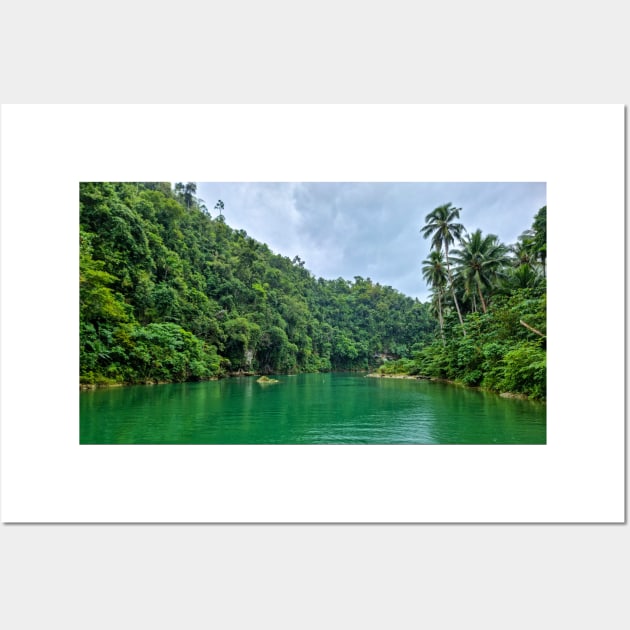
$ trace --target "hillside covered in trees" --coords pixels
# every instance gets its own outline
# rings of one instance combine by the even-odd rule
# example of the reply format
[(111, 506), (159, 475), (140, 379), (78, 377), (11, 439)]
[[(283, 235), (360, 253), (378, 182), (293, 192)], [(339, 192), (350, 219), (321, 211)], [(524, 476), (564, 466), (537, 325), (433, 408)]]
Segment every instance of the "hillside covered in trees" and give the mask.
[(275, 253), (242, 230), (234, 230), (225, 222), (221, 200), (210, 211), (196, 196), (196, 184), (142, 183), (82, 183), (80, 187), (80, 378), (82, 384), (144, 383), (201, 380), (236, 373), (308, 372), (338, 370), (362, 370), (377, 366), (383, 357), (408, 357), (430, 344), (438, 327), (428, 305), (365, 278), (326, 280), (314, 277), (299, 257), (289, 258)]

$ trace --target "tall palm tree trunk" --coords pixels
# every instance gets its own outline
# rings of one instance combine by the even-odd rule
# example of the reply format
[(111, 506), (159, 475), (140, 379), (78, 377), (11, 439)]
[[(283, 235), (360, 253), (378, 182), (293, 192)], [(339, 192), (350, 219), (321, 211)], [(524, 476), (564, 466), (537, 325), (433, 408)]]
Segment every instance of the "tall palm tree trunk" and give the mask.
[(463, 336), (466, 336), (466, 331), (464, 325), (463, 320), (458, 302), (455, 294), (450, 266), (450, 263), (448, 255), (448, 243), (444, 240), (446, 262), (451, 292), (456, 308), (459, 320), (462, 327)]
[(485, 301), (482, 293), (481, 286), (479, 282), (477, 282), (478, 291), (482, 306), (483, 312), (484, 314), (487, 313), (487, 309)]
[(438, 315), (442, 340), (445, 346), (445, 339), (443, 330), (444, 326), (442, 310), (442, 305), (441, 301), (442, 297), (442, 292), (441, 287), (438, 291)]

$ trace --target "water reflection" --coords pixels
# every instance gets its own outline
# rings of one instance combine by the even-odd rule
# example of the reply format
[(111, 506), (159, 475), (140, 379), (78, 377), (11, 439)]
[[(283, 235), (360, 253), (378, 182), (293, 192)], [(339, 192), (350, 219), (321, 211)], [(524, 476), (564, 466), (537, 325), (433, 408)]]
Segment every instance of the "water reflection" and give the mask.
[(81, 443), (156, 444), (516, 444), (544, 444), (546, 440), (545, 406), (527, 401), (503, 399), (495, 395), (434, 382), (366, 378), (348, 374), (312, 374), (278, 377), (281, 383), (262, 387), (252, 378), (245, 377), (212, 382), (119, 388), (82, 392), (80, 402), (81, 424)]

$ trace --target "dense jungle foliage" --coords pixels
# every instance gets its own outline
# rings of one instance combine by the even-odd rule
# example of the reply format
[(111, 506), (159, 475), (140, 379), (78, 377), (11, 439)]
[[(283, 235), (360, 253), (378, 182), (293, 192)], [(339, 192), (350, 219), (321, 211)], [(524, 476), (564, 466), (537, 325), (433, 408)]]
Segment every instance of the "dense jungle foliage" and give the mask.
[(402, 358), (432, 342), (437, 325), (427, 305), (365, 278), (327, 280), (314, 278), (298, 255), (292, 259), (276, 254), (242, 230), (234, 230), (225, 222), (223, 201), (218, 201), (211, 213), (196, 195), (196, 184), (142, 183), (81, 183), (80, 192), (80, 382), (95, 384), (201, 380), (233, 373), (303, 372), (368, 369), (381, 363), (381, 357)]
[(546, 205), (537, 212), (531, 228), (523, 233), (515, 244), (506, 247), (495, 235), (483, 235), (480, 230), (470, 233), (458, 222), (461, 209), (446, 204), (427, 214), (422, 232), (425, 237), (431, 239), (432, 250), (422, 266), (423, 277), (432, 289), (432, 308), (439, 325), (434, 341), (406, 357), (386, 363), (378, 369), (381, 374), (408, 374), (441, 378), (496, 391), (524, 394), (531, 398), (545, 400), (546, 393)]
[(420, 233), (431, 241), (431, 251), (420, 270), (432, 293), (431, 303), (422, 303), (367, 278), (326, 280), (312, 276), (298, 255), (292, 259), (272, 252), (267, 246), (226, 224), (223, 201), (217, 201), (212, 214), (197, 196), (195, 183), (82, 183), (80, 191), (80, 379), (87, 384), (136, 383), (200, 380), (236, 373), (287, 373), (378, 368), (381, 375), (400, 373), (451, 380), (496, 391), (519, 393), (537, 399), (546, 398), (546, 206), (537, 211), (533, 224), (511, 247), (501, 243), (497, 236), (477, 230), (469, 234), (459, 219), (461, 209), (445, 204), (428, 213)]

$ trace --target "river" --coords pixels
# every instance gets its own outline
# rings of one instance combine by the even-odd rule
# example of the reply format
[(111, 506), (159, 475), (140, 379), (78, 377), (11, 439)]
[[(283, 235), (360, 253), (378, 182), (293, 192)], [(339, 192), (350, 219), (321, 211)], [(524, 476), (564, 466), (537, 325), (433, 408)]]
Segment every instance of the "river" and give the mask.
[(371, 378), (355, 374), (326, 373), (276, 377), (280, 383), (261, 385), (253, 377), (231, 378), (218, 381), (100, 389), (80, 392), (80, 444), (546, 444), (546, 405), (525, 400), (504, 399), (496, 395), (437, 382)]

